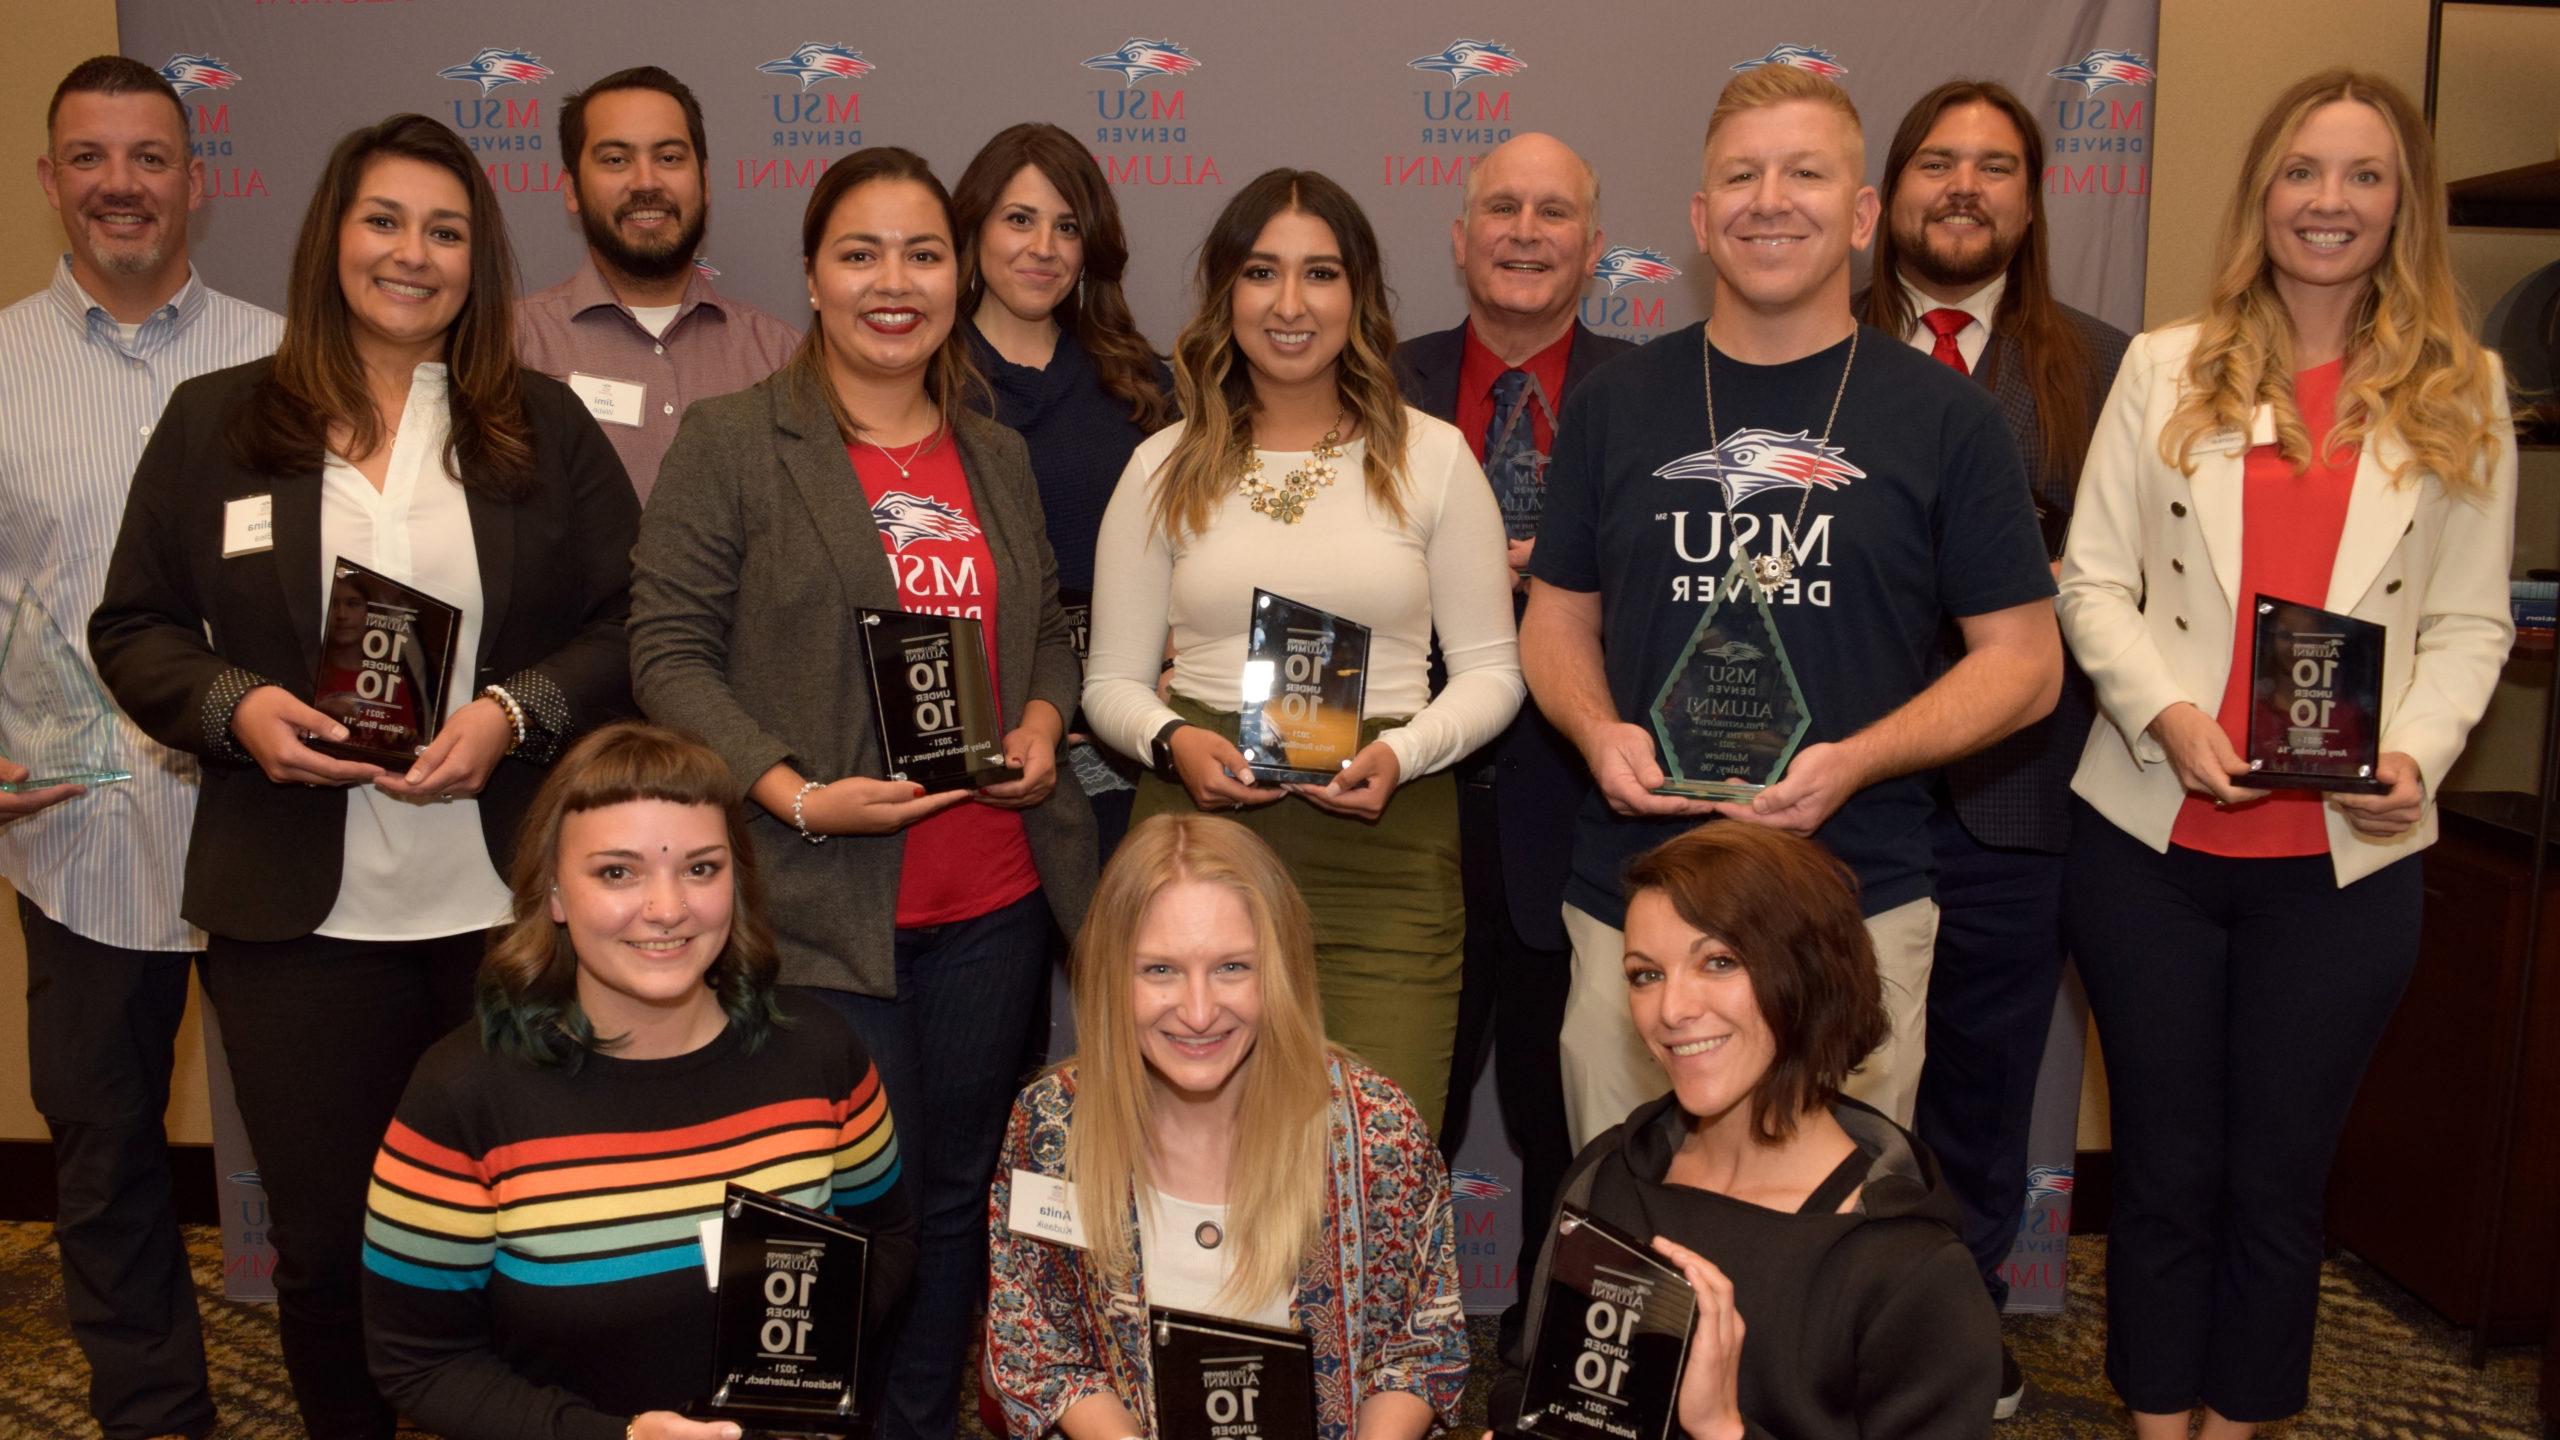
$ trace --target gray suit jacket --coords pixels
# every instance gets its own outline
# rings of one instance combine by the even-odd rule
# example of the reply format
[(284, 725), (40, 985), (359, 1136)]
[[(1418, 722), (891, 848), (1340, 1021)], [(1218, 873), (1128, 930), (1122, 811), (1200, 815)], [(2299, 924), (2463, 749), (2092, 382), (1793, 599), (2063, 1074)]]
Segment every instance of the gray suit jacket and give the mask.
[[(634, 694), (651, 719), (696, 732), (725, 757), (741, 788), (784, 760), (813, 780), (883, 773), (871, 691), (853, 609), (899, 607), (899, 595), (878, 528), (826, 405), (785, 371), (746, 391), (697, 403), (688, 410), (663, 464), (639, 531), (629, 632)], [(895, 993), (893, 943), (904, 834), (836, 837), (822, 846), (806, 843), (789, 824), (749, 804), (750, 824), (786, 982), (888, 997)], [(1048, 701), (1062, 717), (1074, 715), (1082, 683), (1025, 445), (1016, 433), (972, 412), (961, 414), (956, 442), (995, 564), (999, 706), (1011, 724), (1034, 698)], [(1081, 924), (1098, 868), (1093, 815), (1079, 787), (1066, 778), (1043, 803), (1022, 814), (1051, 913), (1070, 936)]]

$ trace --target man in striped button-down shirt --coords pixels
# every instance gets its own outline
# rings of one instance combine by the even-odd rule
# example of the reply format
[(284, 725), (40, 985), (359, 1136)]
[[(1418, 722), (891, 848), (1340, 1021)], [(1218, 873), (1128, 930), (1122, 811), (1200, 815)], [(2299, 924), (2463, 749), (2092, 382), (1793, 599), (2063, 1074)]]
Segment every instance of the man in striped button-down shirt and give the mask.
[[(52, 1133), (57, 1172), (57, 1232), (72, 1327), (92, 1368), (91, 1407), (108, 1440), (207, 1433), (214, 1424), (193, 1292), (173, 1213), (162, 1119), (191, 963), (203, 939), (179, 917), (180, 884), (195, 798), (195, 762), (155, 744), (117, 715), (107, 762), (131, 780), (0, 795), (0, 872), (16, 885), (29, 965), (29, 1045), (34, 1099)], [(121, 56), (100, 56), (74, 68), (54, 94), (39, 177), (70, 245), (49, 286), (0, 313), (0, 605), (31, 632), (37, 606), (86, 666), (87, 618), (98, 601), (133, 469), (172, 389), (190, 377), (271, 354), (282, 331), (278, 315), (208, 290), (189, 265), (186, 226), (204, 191), (177, 93), (156, 70)], [(15, 633), (8, 664), (23, 665), (37, 636)], [(28, 779), (18, 756), (0, 757), (0, 780)], [(0, 734), (20, 733), (28, 717), (0, 713)]]

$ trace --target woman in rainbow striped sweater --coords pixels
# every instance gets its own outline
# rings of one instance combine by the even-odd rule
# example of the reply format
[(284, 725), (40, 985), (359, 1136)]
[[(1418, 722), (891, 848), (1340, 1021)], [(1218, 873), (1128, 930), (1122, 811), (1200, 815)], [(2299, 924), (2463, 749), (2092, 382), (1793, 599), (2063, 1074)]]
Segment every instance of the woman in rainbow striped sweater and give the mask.
[(737, 834), (733, 781), (716, 753), (669, 730), (624, 723), (594, 733), (557, 765), (531, 808), (513, 876), (514, 917), (481, 970), (477, 1025), (450, 1034), (421, 1060), (379, 1154), (367, 1205), (365, 1310), (371, 1366), (385, 1394), (413, 1421), (455, 1440), (736, 1440), (736, 1426), (688, 1421), (673, 1411), (710, 1388), (712, 1306), (699, 1231), (731, 1181), (835, 1213), (873, 1235), (865, 1329), (886, 1317), (914, 1270), (914, 1227), (887, 1105), (871, 1062), (845, 1023), (824, 1005), (793, 1003), (775, 986), (775, 949), (761, 914), (751, 848)]

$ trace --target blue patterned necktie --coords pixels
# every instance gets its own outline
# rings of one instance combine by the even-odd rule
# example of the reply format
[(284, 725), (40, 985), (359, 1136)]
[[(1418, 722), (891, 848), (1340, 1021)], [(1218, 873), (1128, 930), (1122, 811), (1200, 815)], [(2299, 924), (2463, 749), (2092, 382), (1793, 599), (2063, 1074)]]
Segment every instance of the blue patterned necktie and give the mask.
[(1507, 538), (1522, 541), (1535, 537), (1543, 502), (1543, 473), (1548, 459), (1537, 452), (1534, 420), (1528, 412), (1532, 397), (1533, 378), (1523, 369), (1505, 369), (1491, 388), (1495, 406), (1484, 437), (1484, 469), (1501, 508)]

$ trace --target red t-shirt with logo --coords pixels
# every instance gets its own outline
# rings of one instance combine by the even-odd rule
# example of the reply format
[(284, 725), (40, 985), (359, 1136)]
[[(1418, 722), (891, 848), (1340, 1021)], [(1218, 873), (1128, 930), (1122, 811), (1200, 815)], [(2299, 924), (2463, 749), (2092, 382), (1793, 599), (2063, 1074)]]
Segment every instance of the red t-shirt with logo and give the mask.
[[(2259, 595), (2324, 606), (2360, 455), (2356, 449), (2332, 453), (2328, 446), (2344, 359), (2295, 374), (2295, 404), (2313, 445), (2314, 459), (2298, 473), (2273, 444), (2253, 447), (2244, 458), (2241, 569), (2232, 663), (2216, 718), (2237, 752), (2246, 757), (2246, 729), (2253, 696), (2252, 675), (2255, 604)], [(2328, 844), (2321, 791), (2283, 789), (2226, 810), (2193, 793), (2185, 797), (2169, 838), (2174, 845), (2226, 857), (2268, 858), (2325, 854)]]
[[(848, 446), (849, 457), (880, 532), (905, 611), (977, 619), (984, 628), (991, 686), (997, 681), (996, 630), (998, 597), (992, 556), (957, 449), (946, 431), (913, 460), (900, 448), (905, 474), (879, 449), (863, 441)], [(972, 802), (930, 816), (906, 829), (895, 922), (901, 928), (936, 926), (980, 917), (1018, 901), (1040, 886), (1020, 812)]]

